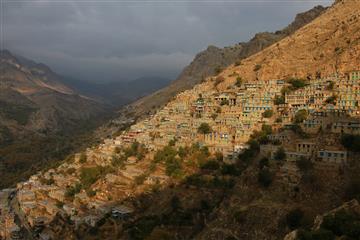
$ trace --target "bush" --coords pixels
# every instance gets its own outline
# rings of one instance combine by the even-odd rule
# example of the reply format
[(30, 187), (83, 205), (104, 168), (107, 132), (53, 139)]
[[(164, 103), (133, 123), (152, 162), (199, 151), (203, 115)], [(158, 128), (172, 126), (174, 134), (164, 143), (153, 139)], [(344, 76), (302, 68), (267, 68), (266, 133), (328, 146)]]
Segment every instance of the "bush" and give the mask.
[(319, 228), (321, 229), (313, 231), (299, 230), (296, 240), (334, 240), (335, 238), (335, 236), (331, 231)]
[(257, 155), (260, 149), (260, 146), (257, 140), (252, 139), (248, 141), (249, 148), (244, 150), (244, 152), (240, 154), (239, 153), (238, 159), (242, 161), (243, 163), (248, 164), (250, 163), (253, 158)]
[(260, 70), (262, 66), (260, 64), (256, 64), (254, 67), (253, 71), (255, 72)]
[(287, 81), (291, 84), (290, 89), (290, 90), (294, 91), (300, 89), (300, 88), (304, 88), (307, 84), (307, 82), (303, 79), (297, 79), (293, 78)]
[(264, 158), (260, 159), (259, 164), (259, 169), (263, 169), (265, 167), (269, 167), (269, 159), (266, 157), (262, 157)]
[(207, 134), (211, 132), (212, 130), (208, 123), (201, 123), (201, 124), (198, 128), (198, 133), (203, 134)]
[(241, 87), (241, 84), (242, 86), (243, 81), (241, 77), (237, 77), (235, 85), (237, 87)]
[(262, 113), (262, 116), (265, 118), (271, 118), (273, 115), (273, 110), (266, 110), (266, 111)]
[(266, 188), (270, 186), (273, 180), (273, 176), (271, 172), (270, 173), (269, 169), (265, 168), (263, 169), (261, 169), (258, 174), (258, 181), (260, 184), (262, 186)]
[(125, 156), (122, 155), (122, 156), (113, 155), (111, 161), (112, 166), (121, 168), (125, 166), (125, 161), (127, 160)]
[(241, 171), (236, 165), (232, 164), (225, 164), (221, 166), (221, 174), (224, 175), (239, 176), (241, 175)]
[(79, 193), (80, 192), (82, 187), (81, 184), (78, 183), (73, 186), (69, 186), (71, 187), (66, 188), (65, 195), (66, 198), (73, 198), (75, 194)]
[(274, 159), (280, 161), (282, 161), (286, 159), (286, 155), (285, 150), (283, 147), (279, 147), (275, 153), (274, 155)]
[(166, 174), (169, 176), (179, 176), (181, 173), (182, 167), (181, 162), (179, 158), (173, 157), (175, 158), (170, 158), (166, 160), (165, 164), (166, 170)]
[(343, 134), (341, 137), (341, 142), (344, 147), (348, 150), (354, 152), (360, 152), (360, 135)]
[(264, 134), (265, 135), (273, 134), (272, 133), (272, 126), (271, 125), (263, 124), (262, 127), (262, 131)]
[(210, 160), (208, 161), (201, 166), (201, 169), (210, 170), (216, 170), (220, 168), (220, 165), (218, 161), (214, 160)]
[(321, 225), (321, 228), (331, 231), (337, 236), (341, 236), (345, 235), (346, 236), (355, 238), (360, 236), (360, 227), (359, 229), (360, 223), (360, 216), (355, 215), (354, 213), (348, 212), (344, 210), (341, 210), (332, 215), (325, 216)]
[(333, 96), (328, 97), (325, 101), (327, 104), (331, 104), (336, 105), (337, 96), (333, 95)]
[(94, 183), (102, 176), (110, 172), (110, 168), (106, 167), (96, 166), (97, 167), (93, 167), (83, 168), (81, 170), (80, 177), (81, 185), (86, 189), (92, 185)]
[(223, 99), (220, 103), (221, 106), (228, 105), (229, 105), (229, 100), (225, 99)]
[(241, 210), (237, 210), (239, 211), (235, 211), (233, 214), (233, 217), (236, 222), (239, 223), (244, 223), (246, 220), (246, 215), (245, 211)]
[(304, 157), (301, 157), (300, 159), (296, 161), (296, 164), (300, 171), (304, 172), (308, 172), (309, 170), (313, 169), (313, 164), (311, 160)]
[(129, 231), (130, 239), (139, 240), (145, 239), (153, 230), (155, 227), (161, 224), (161, 219), (157, 216), (146, 216), (131, 224), (130, 227)]
[(276, 105), (284, 104), (285, 102), (285, 96), (283, 95), (279, 96), (275, 96), (274, 103)]
[(82, 164), (87, 162), (87, 155), (85, 153), (81, 153), (79, 161), (79, 163), (83, 163)]
[(308, 111), (304, 109), (300, 109), (302, 110), (297, 111), (295, 115), (294, 122), (297, 123), (301, 123), (305, 120), (307, 119), (308, 115)]
[(286, 222), (288, 227), (292, 230), (293, 230), (300, 227), (301, 225), (302, 220), (304, 216), (304, 212), (301, 209), (297, 208), (298, 209), (291, 210), (286, 216)]
[(181, 209), (181, 203), (179, 197), (175, 195), (175, 197), (174, 195), (171, 199), (171, 206), (173, 211), (179, 211), (177, 210)]

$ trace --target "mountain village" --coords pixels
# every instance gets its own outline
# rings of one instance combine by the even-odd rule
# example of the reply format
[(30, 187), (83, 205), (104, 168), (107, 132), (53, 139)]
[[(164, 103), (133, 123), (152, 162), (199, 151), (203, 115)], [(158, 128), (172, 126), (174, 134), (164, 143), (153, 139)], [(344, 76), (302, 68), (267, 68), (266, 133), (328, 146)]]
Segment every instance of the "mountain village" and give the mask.
[[(24, 237), (20, 229), (25, 228), (29, 235), (36, 236), (40, 239), (52, 239), (57, 227), (46, 228), (57, 215), (65, 216), (78, 228), (83, 224), (94, 226), (106, 216), (123, 219), (130, 216), (137, 210), (127, 200), (161, 185), (177, 181), (194, 172), (202, 163), (195, 161), (183, 161), (181, 152), (187, 152), (195, 145), (210, 156), (219, 156), (228, 164), (235, 164), (239, 155), (249, 148), (249, 140), (257, 136), (260, 146), (259, 156), (267, 157), (270, 161), (284, 161), (275, 176), (285, 185), (296, 186), (300, 178), (299, 170), (296, 163), (300, 160), (310, 160), (315, 167), (326, 171), (338, 171), (352, 159), (353, 154), (341, 144), (340, 139), (343, 135), (360, 134), (360, 70), (344, 73), (335, 73), (331, 76), (310, 76), (304, 79), (297, 78), (262, 80), (251, 82), (241, 78), (240, 73), (234, 72), (226, 76), (222, 73), (203, 82), (192, 89), (182, 92), (155, 114), (133, 125), (116, 137), (107, 139), (99, 146), (90, 148), (67, 159), (60, 166), (34, 175), (24, 182), (18, 183), (16, 189), (6, 189), (0, 192), (0, 239), (20, 239)], [(177, 149), (178, 152), (170, 166), (156, 159), (164, 149)], [(183, 171), (179, 170), (182, 164)]]

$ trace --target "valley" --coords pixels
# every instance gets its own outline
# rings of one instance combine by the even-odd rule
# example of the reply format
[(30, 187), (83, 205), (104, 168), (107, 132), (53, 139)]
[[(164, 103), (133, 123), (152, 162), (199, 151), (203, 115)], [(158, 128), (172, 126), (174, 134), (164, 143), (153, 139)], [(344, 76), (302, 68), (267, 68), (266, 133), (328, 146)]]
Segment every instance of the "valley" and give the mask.
[[(200, 60), (205, 54), (200, 53), (184, 71), (187, 81), (176, 80), (168, 86), (121, 109), (119, 117), (79, 133), (74, 130), (74, 143), (67, 145), (68, 137), (61, 142), (55, 142), (51, 149), (69, 147), (67, 158), (57, 155), (53, 165), (48, 161), (19, 181), (15, 177), (16, 185), (0, 191), (0, 236), (5, 239), (112, 239), (147, 240), (162, 239), (247, 240), (258, 239), (317, 240), (360, 239), (360, 105), (360, 8), (357, 0), (338, 0), (329, 8), (317, 7), (297, 17), (297, 21), (281, 32), (270, 34), (274, 39), (253, 47), (246, 48), (241, 44), (229, 49), (208, 48), (204, 58), (213, 60), (207, 65)], [(18, 94), (16, 104), (5, 102), (0, 116), (21, 131), (27, 131), (35, 122), (34, 113), (40, 107), (36, 99), (39, 80), (35, 87), (11, 85), (9, 94)], [(83, 98), (64, 86), (43, 79), (41, 85), (73, 98)], [(2, 141), (6, 144), (12, 132), (3, 128)], [(42, 145), (32, 140), (32, 150), (39, 152)], [(85, 113), (81, 110), (67, 110), (63, 112)], [(225, 52), (227, 61), (216, 56)], [(82, 104), (88, 106), (90, 99), (86, 98)], [(196, 74), (188, 73), (193, 65)], [(24, 162), (18, 162), (19, 167), (26, 166)], [(215, 57), (206, 56), (216, 51)], [(37, 166), (32, 163), (26, 167)]]

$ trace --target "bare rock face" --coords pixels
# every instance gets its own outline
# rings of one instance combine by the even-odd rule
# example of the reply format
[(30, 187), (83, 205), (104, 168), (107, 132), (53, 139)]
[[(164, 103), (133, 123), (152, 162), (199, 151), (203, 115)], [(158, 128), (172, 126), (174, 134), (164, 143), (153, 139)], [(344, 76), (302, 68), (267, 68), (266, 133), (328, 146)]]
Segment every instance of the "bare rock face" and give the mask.
[(284, 240), (296, 240), (297, 238), (297, 230), (293, 231), (288, 234), (284, 237)]
[[(290, 77), (305, 78), (309, 76), (324, 76), (333, 74), (337, 72), (344, 73), (359, 69), (360, 63), (360, 47), (359, 43), (360, 33), (360, 13), (359, 2), (355, 0), (346, 0), (338, 3), (329, 9), (318, 18), (300, 29), (293, 34), (283, 39), (279, 42), (244, 60), (240, 66), (231, 66), (220, 75), (225, 76), (233, 72), (237, 72), (242, 78), (247, 80), (268, 79), (285, 79)], [(231, 82), (226, 82), (224, 86), (228, 85)]]
[(175, 95), (180, 92), (190, 88), (199, 83), (207, 77), (211, 76), (216, 74), (224, 68), (227, 67), (235, 62), (238, 62), (262, 50), (284, 38), (292, 34), (297, 30), (313, 20), (323, 13), (327, 9), (321, 6), (318, 6), (306, 12), (298, 14), (293, 22), (285, 28), (274, 33), (266, 32), (257, 34), (248, 42), (242, 42), (230, 47), (220, 48), (214, 46), (210, 46), (205, 50), (196, 55), (193, 61), (186, 67), (184, 69), (177, 79), (168, 86), (152, 94), (141, 99), (130, 105), (134, 113), (139, 116), (154, 108), (162, 105), (169, 101)]

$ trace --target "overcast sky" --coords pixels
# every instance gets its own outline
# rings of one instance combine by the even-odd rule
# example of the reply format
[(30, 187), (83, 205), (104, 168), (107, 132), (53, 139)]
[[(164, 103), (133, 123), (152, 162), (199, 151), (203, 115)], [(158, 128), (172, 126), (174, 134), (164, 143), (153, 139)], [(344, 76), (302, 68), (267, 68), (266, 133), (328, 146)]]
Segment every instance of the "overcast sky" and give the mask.
[(84, 80), (101, 82), (126, 80), (144, 76), (157, 76), (174, 78), (179, 74), (183, 67), (190, 63), (196, 53), (204, 49), (209, 45), (215, 45), (221, 47), (248, 40), (256, 33), (262, 31), (274, 31), (282, 28), (292, 21), (296, 13), (308, 10), (316, 5), (329, 5), (334, 1), (330, 0), (309, 1), (305, 0), (233, 0), (229, 1), (197, 0), (193, 1), (175, 0), (130, 1), (116, 0), (93, 0), (89, 1), (77, 0), (3, 0), (3, 46), (11, 51), (37, 61), (45, 63), (58, 73)]

